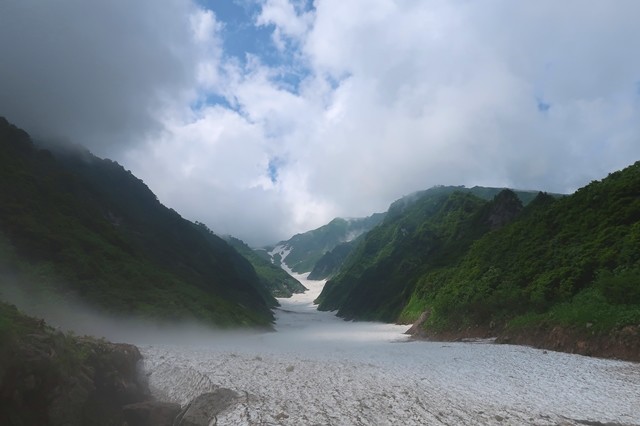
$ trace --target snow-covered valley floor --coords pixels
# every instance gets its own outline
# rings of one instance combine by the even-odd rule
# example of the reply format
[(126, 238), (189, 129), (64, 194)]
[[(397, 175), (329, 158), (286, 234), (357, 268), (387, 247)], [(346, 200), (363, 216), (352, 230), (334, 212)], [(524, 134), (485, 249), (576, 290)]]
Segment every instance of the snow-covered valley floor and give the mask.
[(318, 312), (312, 303), (325, 283), (307, 280), (294, 274), (310, 290), (289, 299), (280, 299), (275, 333), (232, 335), (210, 335), (195, 342), (169, 345), (141, 345), (145, 370), (154, 393), (159, 398), (184, 404), (196, 396), (220, 386), (232, 389), (244, 396), (243, 402), (218, 417), (218, 424), (348, 425), (529, 424), (593, 424), (603, 423), (640, 424), (640, 364), (598, 359), (516, 346), (475, 343), (411, 342), (402, 334), (408, 327), (383, 324), (346, 322), (329, 313)]

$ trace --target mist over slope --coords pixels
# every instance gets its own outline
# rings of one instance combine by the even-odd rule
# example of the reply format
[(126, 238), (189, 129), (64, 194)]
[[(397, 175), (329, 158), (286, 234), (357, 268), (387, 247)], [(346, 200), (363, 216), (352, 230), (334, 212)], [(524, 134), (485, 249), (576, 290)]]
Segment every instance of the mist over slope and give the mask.
[[(382, 224), (368, 233), (348, 258), (337, 276), (328, 282), (318, 300), (320, 310), (332, 310), (339, 309), (338, 314), (345, 317), (394, 321), (400, 313), (412, 284), (412, 275), (418, 270), (428, 268), (429, 263), (441, 263), (468, 247), (474, 239), (491, 229), (490, 216), (504, 210), (503, 220), (507, 220), (522, 210), (522, 203), (514, 192), (507, 190), (498, 193), (496, 200), (488, 203), (462, 187), (434, 187), (429, 190), (414, 194), (392, 203)], [(488, 192), (482, 187), (482, 194), (501, 191), (497, 189)]]
[(115, 162), (98, 158), (81, 148), (60, 148), (53, 152), (36, 147), (25, 132), (0, 119), (0, 243), (3, 254), (1, 260), (3, 270), (11, 271), (18, 286), (33, 286), (62, 298), (69, 293), (107, 312), (166, 319), (195, 319), (219, 326), (269, 325), (274, 319), (270, 308), (278, 304), (261, 283), (251, 264), (220, 238), (183, 218), (177, 212), (162, 205), (144, 183)]
[(290, 297), (296, 293), (301, 293), (307, 290), (299, 281), (283, 270), (280, 266), (276, 266), (271, 260), (266, 257), (259, 255), (260, 251), (254, 250), (241, 240), (230, 236), (224, 238), (228, 243), (250, 262), (258, 274), (262, 284), (274, 297)]
[[(275, 246), (287, 252), (285, 263), (292, 271), (298, 273), (310, 272), (318, 260), (326, 253), (342, 243), (352, 241), (367, 232), (381, 222), (384, 217), (384, 213), (376, 213), (368, 217), (347, 219), (337, 217), (327, 224), (307, 232), (295, 235), (288, 240), (279, 242)], [(279, 258), (272, 259), (276, 264), (280, 262)]]
[[(368, 230), (363, 232), (356, 238), (339, 244), (330, 250), (326, 251), (314, 264), (308, 279), (317, 280), (330, 278), (336, 275), (348, 257), (358, 246), (365, 237)], [(426, 194), (448, 194), (456, 191), (465, 192), (469, 192), (481, 198), (488, 200), (492, 198), (500, 192), (503, 188), (482, 187), (476, 186), (471, 188), (467, 188), (463, 186), (437, 186), (426, 190), (417, 192), (407, 195), (392, 203), (386, 214), (396, 215), (401, 213)], [(537, 191), (515, 190), (516, 195), (524, 205), (532, 201), (537, 194)], [(556, 197), (564, 196), (561, 194), (550, 194)]]

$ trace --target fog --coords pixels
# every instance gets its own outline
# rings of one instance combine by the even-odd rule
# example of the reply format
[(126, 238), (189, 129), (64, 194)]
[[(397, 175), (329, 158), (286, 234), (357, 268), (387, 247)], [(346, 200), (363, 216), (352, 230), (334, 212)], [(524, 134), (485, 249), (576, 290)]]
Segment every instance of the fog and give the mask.
[(141, 345), (160, 344), (190, 345), (210, 341), (218, 341), (225, 339), (230, 341), (265, 332), (254, 330), (226, 330), (216, 329), (193, 320), (169, 321), (146, 319), (132, 315), (118, 315), (104, 311), (83, 301), (71, 290), (59, 287), (52, 288), (37, 282), (26, 282), (24, 277), (18, 278), (13, 274), (0, 271), (0, 300), (14, 305), (25, 314), (38, 318), (43, 318), (51, 327), (78, 335), (87, 335), (106, 339), (113, 342)]
[(411, 341), (404, 333), (408, 326), (367, 322), (346, 322), (329, 312), (318, 312), (313, 304), (325, 281), (308, 281), (305, 275), (292, 275), (310, 290), (287, 299), (279, 299), (281, 307), (276, 310), (275, 332), (212, 330), (196, 323), (165, 324), (108, 316), (91, 309), (69, 294), (57, 296), (7, 284), (12, 278), (4, 273), (1, 295), (32, 315), (44, 317), (51, 325), (80, 334), (89, 334), (138, 345), (144, 358), (141, 366), (155, 398), (185, 404), (198, 395), (224, 386), (245, 397), (218, 417), (218, 424), (330, 424), (339, 425), (362, 424), (500, 424), (575, 425), (590, 422), (640, 424), (637, 400), (640, 387), (640, 364), (600, 359), (517, 346), (497, 345), (482, 341), (472, 343)]
[(329, 312), (317, 312), (313, 303), (325, 282), (307, 280), (305, 275), (291, 274), (310, 290), (287, 299), (280, 299), (281, 307), (276, 312), (276, 332), (250, 335), (218, 336), (202, 335), (202, 339), (192, 345), (143, 345), (144, 366), (152, 391), (158, 398), (184, 404), (200, 394), (221, 386), (229, 388), (245, 396), (240, 403), (217, 417), (218, 424), (327, 424), (340, 425), (363, 424), (403, 424), (407, 425), (440, 424), (579, 424), (584, 421), (601, 422), (640, 423), (640, 414), (636, 409), (637, 391), (640, 387), (640, 365), (486, 342), (467, 343), (413, 342), (403, 333), (407, 326), (365, 322), (345, 322)]
[(296, 351), (314, 353), (325, 351), (331, 352), (336, 345), (352, 348), (368, 346), (376, 342), (389, 340), (406, 341), (409, 337), (401, 333), (408, 327), (378, 323), (348, 322), (336, 317), (333, 313), (317, 311), (313, 302), (323, 287), (325, 281), (307, 281), (304, 276), (296, 275), (297, 279), (302, 280), (309, 291), (289, 299), (280, 299), (281, 307), (275, 310), (276, 330), (271, 332), (257, 329), (217, 329), (194, 320), (168, 321), (141, 318), (131, 315), (118, 315), (106, 312), (81, 300), (73, 291), (58, 287), (54, 289), (40, 283), (26, 282), (7, 272), (0, 272), (0, 299), (12, 304), (28, 315), (45, 319), (50, 326), (79, 335), (89, 335), (117, 342), (141, 345), (178, 345), (222, 348), (241, 348), (248, 351)]

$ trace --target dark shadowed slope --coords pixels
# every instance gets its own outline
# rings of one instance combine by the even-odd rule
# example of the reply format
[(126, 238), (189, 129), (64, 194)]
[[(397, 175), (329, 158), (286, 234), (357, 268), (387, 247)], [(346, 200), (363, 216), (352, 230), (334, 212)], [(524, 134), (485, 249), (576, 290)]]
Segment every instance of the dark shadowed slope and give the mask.
[(348, 259), (338, 275), (328, 282), (318, 300), (321, 310), (338, 310), (339, 315), (351, 318), (374, 319), (392, 321), (396, 319), (406, 303), (419, 275), (425, 270), (455, 261), (465, 252), (473, 241), (500, 223), (510, 220), (522, 209), (521, 203), (513, 191), (505, 190), (499, 193), (493, 201), (487, 202), (469, 193), (443, 191), (441, 187), (424, 193), (407, 205), (392, 204), (386, 219), (382, 224), (368, 233), (360, 244)]
[[(287, 241), (282, 241), (276, 245), (289, 252), (285, 262), (289, 268), (298, 273), (303, 273), (312, 271), (317, 261), (326, 253), (342, 243), (351, 241), (370, 230), (383, 220), (385, 214), (377, 213), (365, 218), (358, 218), (348, 219), (338, 218), (334, 219), (329, 223), (319, 228), (300, 234), (295, 235)], [(279, 259), (274, 259), (277, 264)]]
[(5, 267), (24, 278), (20, 285), (36, 281), (41, 287), (54, 288), (59, 295), (70, 290), (84, 300), (107, 311), (167, 319), (192, 318), (222, 326), (271, 324), (273, 318), (270, 308), (276, 301), (264, 291), (252, 266), (225, 242), (214, 235), (206, 236), (192, 223), (184, 219), (176, 212), (162, 205), (145, 184), (115, 162), (95, 157), (87, 151), (73, 148), (51, 152), (34, 146), (25, 132), (0, 119), (0, 231), (3, 236), (4, 251), (11, 254), (2, 259)]
[(252, 264), (258, 275), (264, 287), (275, 297), (291, 297), (294, 293), (303, 293), (306, 289), (300, 282), (284, 271), (281, 267), (277, 266), (244, 243), (243, 241), (233, 237), (227, 237), (226, 241)]

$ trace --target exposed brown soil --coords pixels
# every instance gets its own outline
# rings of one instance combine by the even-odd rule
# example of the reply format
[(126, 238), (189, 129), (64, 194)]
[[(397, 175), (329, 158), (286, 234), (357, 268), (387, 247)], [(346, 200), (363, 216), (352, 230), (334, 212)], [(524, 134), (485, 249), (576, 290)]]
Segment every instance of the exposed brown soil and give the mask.
[(427, 330), (423, 326), (428, 318), (429, 313), (423, 313), (420, 318), (406, 333), (411, 335), (415, 339), (442, 341), (462, 341), (466, 339), (480, 339), (495, 338), (495, 343), (523, 345), (563, 352), (603, 358), (617, 359), (635, 362), (640, 362), (640, 326), (627, 326), (607, 334), (598, 334), (586, 325), (583, 329), (556, 326), (551, 328), (544, 327), (530, 328), (518, 330), (511, 330), (500, 327), (478, 326), (463, 329), (438, 332)]
[(518, 344), (559, 351), (597, 357), (618, 359), (636, 362), (640, 362), (640, 326), (627, 326), (608, 334), (603, 335), (591, 332), (586, 328), (581, 330), (574, 328), (567, 328), (555, 326), (550, 330), (542, 328), (517, 332), (510, 332), (506, 331), (498, 335), (496, 343)]

